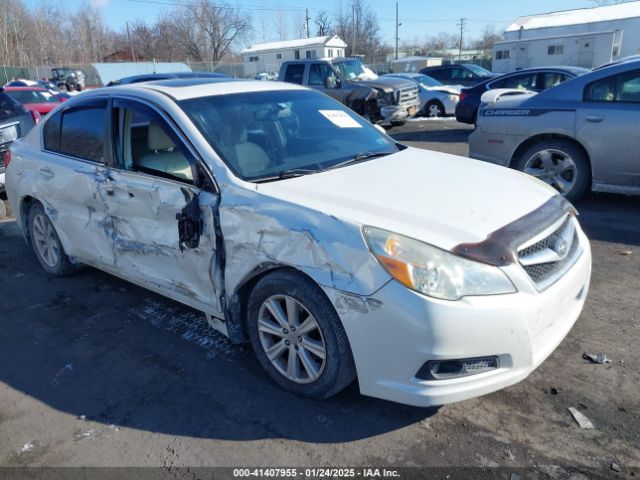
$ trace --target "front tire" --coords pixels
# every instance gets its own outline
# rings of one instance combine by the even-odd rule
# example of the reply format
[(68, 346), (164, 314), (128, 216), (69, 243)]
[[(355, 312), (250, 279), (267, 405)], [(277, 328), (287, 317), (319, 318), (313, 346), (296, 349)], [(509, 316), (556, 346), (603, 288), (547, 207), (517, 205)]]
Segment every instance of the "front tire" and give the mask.
[(281, 387), (298, 395), (313, 398), (326, 398), (336, 394), (348, 386), (355, 377), (355, 368), (348, 340), (336, 311), (324, 292), (309, 278), (292, 270), (279, 270), (263, 277), (255, 286), (249, 299), (247, 325), (252, 346), (258, 360), (269, 376)]
[(525, 150), (516, 162), (515, 168), (539, 179), (552, 186), (570, 201), (574, 201), (581, 197), (589, 186), (590, 180), (590, 170), (589, 163), (585, 154), (578, 146), (565, 140), (548, 140), (535, 143)]
[(443, 105), (438, 101), (432, 100), (426, 104), (424, 111), (424, 115), (430, 118), (436, 118), (445, 116), (445, 110)]
[(41, 204), (36, 203), (29, 209), (28, 220), (30, 242), (35, 255), (42, 267), (48, 274), (56, 276), (63, 276), (68, 275), (76, 271), (76, 267), (72, 263), (66, 254), (53, 225)]

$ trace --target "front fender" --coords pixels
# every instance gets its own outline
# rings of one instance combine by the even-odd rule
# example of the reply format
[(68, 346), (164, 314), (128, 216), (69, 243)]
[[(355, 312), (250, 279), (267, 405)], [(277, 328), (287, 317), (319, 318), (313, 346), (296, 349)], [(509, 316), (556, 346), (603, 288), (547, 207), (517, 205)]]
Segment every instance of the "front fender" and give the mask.
[(360, 226), (308, 208), (252, 191), (237, 187), (223, 192), (220, 208), (220, 223), (224, 241), (225, 261), (224, 283), (227, 294), (234, 293), (260, 266), (287, 266), (302, 271), (319, 284), (359, 295), (370, 295), (383, 286), (390, 278), (368, 250), (363, 238)]

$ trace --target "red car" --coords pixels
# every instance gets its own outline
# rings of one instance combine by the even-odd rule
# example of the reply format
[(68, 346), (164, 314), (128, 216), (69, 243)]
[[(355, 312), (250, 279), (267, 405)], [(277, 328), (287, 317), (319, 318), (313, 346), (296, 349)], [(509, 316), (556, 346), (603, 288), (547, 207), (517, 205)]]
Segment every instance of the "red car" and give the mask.
[(45, 115), (55, 108), (58, 104), (67, 100), (68, 95), (64, 94), (53, 94), (44, 88), (27, 86), (25, 87), (12, 87), (8, 86), (3, 89), (8, 95), (19, 102), (25, 107), (32, 112), (36, 125), (39, 121), (40, 117)]

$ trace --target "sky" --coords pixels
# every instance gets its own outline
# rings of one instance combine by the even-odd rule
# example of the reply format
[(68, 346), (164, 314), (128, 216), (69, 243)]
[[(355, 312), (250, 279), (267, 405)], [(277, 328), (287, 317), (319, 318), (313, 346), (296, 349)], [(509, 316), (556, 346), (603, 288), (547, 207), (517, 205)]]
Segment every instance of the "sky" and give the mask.
[[(477, 37), (487, 25), (493, 25), (500, 32), (507, 28), (518, 16), (594, 6), (594, 2), (587, 0), (538, 0), (534, 2), (519, 0), (398, 0), (400, 21), (399, 34), (400, 42), (405, 41), (411, 43), (442, 31), (453, 33), (459, 32), (457, 25), (459, 19), (464, 16), (467, 20), (465, 36)], [(304, 16), (304, 9), (308, 8), (311, 19), (317, 11), (323, 8), (331, 12), (336, 10), (339, 0), (326, 0), (322, 3), (315, 0), (220, 0), (231, 5), (237, 5), (250, 12), (254, 18), (254, 28), (253, 43), (278, 40), (274, 27), (263, 33), (262, 25), (273, 25), (276, 11), (280, 9), (291, 12), (287, 17), (290, 24), (296, 16)], [(193, 0), (65, 0), (64, 5), (71, 10), (80, 8), (88, 2), (101, 9), (106, 22), (114, 29), (122, 29), (126, 23), (139, 18), (152, 21), (164, 11), (169, 10), (178, 2), (188, 3)], [(382, 40), (393, 45), (395, 36), (395, 0), (365, 0), (377, 14), (381, 28)], [(30, 4), (39, 0), (28, 0)], [(289, 27), (290, 35), (294, 28)]]

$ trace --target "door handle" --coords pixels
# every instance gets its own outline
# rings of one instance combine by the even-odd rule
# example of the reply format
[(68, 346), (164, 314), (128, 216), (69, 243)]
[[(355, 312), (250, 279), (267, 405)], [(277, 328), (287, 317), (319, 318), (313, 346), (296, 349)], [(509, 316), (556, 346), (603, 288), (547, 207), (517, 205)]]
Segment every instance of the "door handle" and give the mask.
[(40, 176), (46, 180), (52, 179), (55, 175), (55, 174), (51, 168), (46, 166), (43, 166), (38, 168), (38, 172)]
[(586, 121), (592, 123), (597, 123), (601, 122), (604, 118), (604, 116), (600, 115), (587, 115), (585, 118)]

